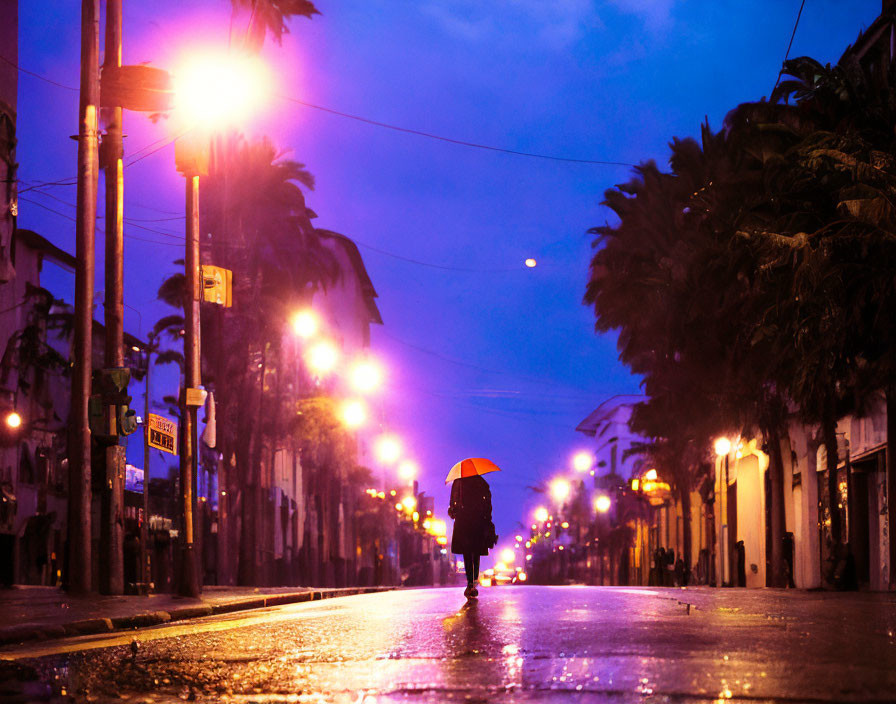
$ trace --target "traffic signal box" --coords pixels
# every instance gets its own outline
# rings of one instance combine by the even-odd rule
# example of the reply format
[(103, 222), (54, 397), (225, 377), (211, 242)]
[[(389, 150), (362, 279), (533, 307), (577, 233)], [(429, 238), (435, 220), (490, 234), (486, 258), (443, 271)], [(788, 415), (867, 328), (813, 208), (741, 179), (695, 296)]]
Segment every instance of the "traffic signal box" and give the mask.
[(89, 422), (92, 435), (97, 441), (107, 444), (117, 444), (119, 437), (132, 434), (138, 429), (136, 411), (129, 408), (133, 398), (127, 394), (131, 371), (127, 367), (118, 367), (96, 371), (94, 378), (94, 393), (89, 399)]

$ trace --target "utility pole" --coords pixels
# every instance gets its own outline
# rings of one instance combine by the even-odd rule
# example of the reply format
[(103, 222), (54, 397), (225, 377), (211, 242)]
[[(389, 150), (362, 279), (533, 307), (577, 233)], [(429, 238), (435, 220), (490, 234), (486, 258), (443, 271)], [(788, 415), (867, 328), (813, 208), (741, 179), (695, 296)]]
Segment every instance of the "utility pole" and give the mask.
[[(105, 329), (105, 348), (104, 363), (106, 368), (124, 367), (123, 334), (123, 165), (122, 106), (116, 105), (102, 109), (107, 125), (101, 148), (101, 159), (105, 174), (105, 289), (104, 315)], [(101, 560), (101, 591), (105, 594), (122, 594), (124, 590), (123, 549), (123, 520), (124, 478), (126, 465), (125, 448), (116, 437), (115, 443), (105, 447), (105, 475), (102, 495)], [(121, 67), (122, 43), (122, 0), (107, 0), (103, 72), (113, 72)]]
[(150, 399), (150, 378), (151, 356), (155, 341), (154, 334), (150, 332), (147, 343), (146, 355), (144, 414), (143, 422), (144, 436), (144, 468), (143, 491), (143, 520), (141, 526), (141, 569), (142, 581), (147, 594), (149, 593), (149, 585), (152, 580), (151, 569), (151, 554), (149, 546), (149, 498), (151, 449), (149, 443), (150, 432), (149, 427)]
[(186, 231), (184, 312), (185, 326), (184, 353), (185, 359), (185, 381), (183, 427), (183, 450), (180, 463), (180, 477), (183, 513), (182, 567), (179, 593), (183, 596), (198, 597), (200, 592), (195, 561), (193, 533), (193, 479), (197, 462), (196, 434), (198, 405), (191, 396), (198, 388), (200, 381), (199, 301), (201, 292), (199, 270), (199, 177), (194, 170), (185, 172), (186, 194)]
[(92, 357), (92, 334), (97, 180), (98, 176), (98, 130), (97, 126), (99, 97), (99, 0), (82, 0), (80, 92), (79, 111), (76, 233), (75, 320), (70, 418), (68, 537), (68, 589), (74, 592), (85, 593), (92, 589), (91, 512), (91, 437), (88, 418), (88, 399), (91, 389)]

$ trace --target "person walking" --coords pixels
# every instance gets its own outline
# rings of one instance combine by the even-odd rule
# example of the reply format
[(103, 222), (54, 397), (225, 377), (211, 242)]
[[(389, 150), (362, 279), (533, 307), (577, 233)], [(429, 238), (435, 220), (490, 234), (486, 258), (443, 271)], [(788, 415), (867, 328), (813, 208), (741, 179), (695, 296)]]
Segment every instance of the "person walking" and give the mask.
[(467, 585), (463, 595), (468, 598), (478, 597), (477, 583), (481, 556), (488, 556), (488, 550), (496, 544), (497, 538), (492, 521), (491, 491), (487, 482), (480, 474), (456, 478), (452, 484), (448, 516), (455, 520), (451, 546), (452, 552), (463, 556)]

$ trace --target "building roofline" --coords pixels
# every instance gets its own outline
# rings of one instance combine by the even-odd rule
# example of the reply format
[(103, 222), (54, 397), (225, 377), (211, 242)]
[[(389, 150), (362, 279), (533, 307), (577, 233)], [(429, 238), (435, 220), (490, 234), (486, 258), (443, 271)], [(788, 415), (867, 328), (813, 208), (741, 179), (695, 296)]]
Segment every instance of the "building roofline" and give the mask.
[(59, 265), (68, 270), (74, 272), (76, 264), (76, 258), (67, 252), (58, 247), (41, 235), (29, 229), (17, 228), (15, 232), (15, 238), (33, 250), (43, 253), (47, 257)]

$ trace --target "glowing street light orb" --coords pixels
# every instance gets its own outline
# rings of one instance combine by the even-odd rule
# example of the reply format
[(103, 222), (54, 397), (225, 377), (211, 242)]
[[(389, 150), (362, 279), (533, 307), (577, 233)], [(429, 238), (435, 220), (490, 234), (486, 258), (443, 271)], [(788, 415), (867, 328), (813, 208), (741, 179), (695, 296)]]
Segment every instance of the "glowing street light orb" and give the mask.
[(417, 503), (415, 498), (411, 496), (407, 496), (401, 502), (405, 510), (409, 512), (413, 511), (416, 507)]
[(544, 507), (540, 507), (536, 509), (535, 514), (536, 521), (543, 523), (547, 521), (549, 516), (548, 510)]
[(571, 485), (566, 479), (556, 479), (551, 483), (550, 492), (553, 499), (558, 502), (563, 502), (568, 498), (571, 492)]
[(508, 548), (501, 551), (501, 560), (506, 563), (513, 563), (515, 560), (515, 554), (514, 550)]
[(5, 420), (6, 425), (10, 428), (15, 429), (20, 428), (23, 421), (22, 417), (19, 413), (15, 411), (11, 411), (6, 415)]
[(328, 341), (320, 341), (311, 348), (308, 355), (308, 365), (315, 374), (320, 375), (326, 374), (334, 370), (339, 360), (340, 353), (336, 345)]
[(376, 390), (381, 386), (383, 379), (383, 373), (381, 367), (371, 360), (364, 360), (354, 364), (350, 371), (350, 382), (354, 389), (362, 393), (369, 393)]
[(400, 441), (393, 435), (382, 435), (376, 439), (374, 450), (378, 461), (384, 464), (391, 464), (397, 461), (401, 454), (402, 449)]
[(726, 437), (720, 437), (715, 440), (714, 447), (715, 453), (719, 456), (726, 456), (730, 453), (731, 449), (731, 444), (730, 440)]
[(600, 513), (605, 513), (610, 510), (611, 504), (611, 500), (607, 495), (603, 495), (598, 497), (595, 501), (595, 509)]
[(647, 471), (644, 476), (644, 479), (648, 481), (656, 481), (658, 477), (657, 471), (655, 468)]
[(588, 471), (592, 468), (593, 460), (592, 453), (585, 451), (580, 451), (573, 456), (572, 461), (573, 468), (577, 471), (583, 473)]
[(502, 572), (507, 570), (507, 565), (503, 562), (498, 562), (495, 566), (494, 570), (498, 572)]
[(303, 339), (308, 339), (314, 336), (319, 331), (319, 321), (316, 315), (310, 310), (301, 311), (294, 315), (291, 322), (294, 333), (299, 337)]
[(367, 420), (368, 416), (366, 406), (362, 401), (356, 400), (352, 400), (344, 403), (341, 409), (341, 413), (342, 419), (346, 426), (353, 429), (362, 426)]
[(419, 474), (419, 467), (416, 462), (409, 460), (404, 460), (399, 464), (398, 471), (398, 476), (403, 480), (409, 482), (414, 480)]
[(229, 52), (208, 52), (188, 57), (173, 74), (174, 108), (176, 113), (186, 124), (210, 128), (241, 124), (265, 102), (270, 94), (270, 74), (261, 60), (253, 55)]
[(537, 263), (535, 259), (533, 258), (526, 258), (525, 263), (526, 267), (531, 268), (532, 268), (536, 267)]

